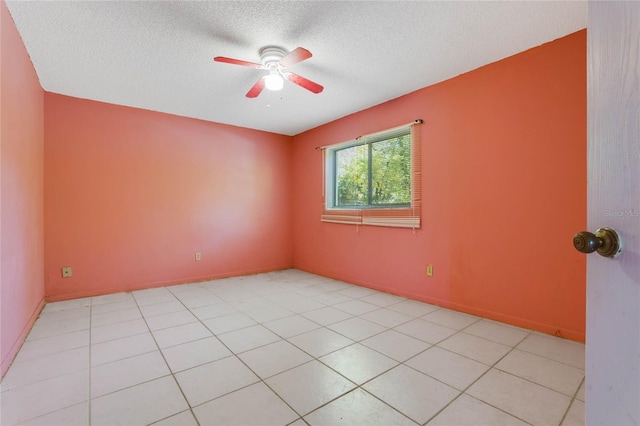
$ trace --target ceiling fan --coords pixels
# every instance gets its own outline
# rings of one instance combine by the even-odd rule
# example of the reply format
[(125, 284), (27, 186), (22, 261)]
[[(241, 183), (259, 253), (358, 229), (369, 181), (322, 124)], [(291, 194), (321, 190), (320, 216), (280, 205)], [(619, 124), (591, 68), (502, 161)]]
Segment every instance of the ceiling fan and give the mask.
[(299, 47), (290, 52), (281, 47), (275, 46), (267, 46), (260, 49), (261, 63), (256, 63), (220, 56), (215, 57), (214, 61), (250, 67), (260, 69), (268, 70), (269, 73), (258, 80), (251, 89), (247, 92), (246, 97), (251, 98), (257, 97), (265, 87), (269, 90), (276, 91), (282, 89), (285, 79), (316, 94), (323, 91), (323, 86), (316, 83), (296, 74), (286, 71), (287, 68), (311, 57), (312, 55), (306, 48)]

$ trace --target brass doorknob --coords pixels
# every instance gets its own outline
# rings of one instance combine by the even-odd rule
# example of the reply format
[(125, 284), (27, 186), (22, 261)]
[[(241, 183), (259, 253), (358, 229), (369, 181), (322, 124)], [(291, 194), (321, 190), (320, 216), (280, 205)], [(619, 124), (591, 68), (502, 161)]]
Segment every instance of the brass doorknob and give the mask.
[(603, 257), (614, 258), (622, 252), (622, 243), (620, 238), (616, 231), (611, 228), (604, 227), (599, 229), (594, 233), (585, 231), (575, 234), (573, 241), (574, 247), (579, 251), (587, 254), (596, 251)]

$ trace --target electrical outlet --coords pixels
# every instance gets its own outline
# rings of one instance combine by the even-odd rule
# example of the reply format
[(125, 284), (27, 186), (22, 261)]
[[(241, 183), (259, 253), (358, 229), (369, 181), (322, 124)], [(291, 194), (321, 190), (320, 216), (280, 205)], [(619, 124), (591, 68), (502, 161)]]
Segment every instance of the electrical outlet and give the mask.
[(427, 264), (426, 268), (426, 272), (427, 276), (433, 276), (433, 265), (429, 264)]
[(72, 276), (72, 268), (70, 267), (62, 267), (62, 276), (63, 278), (67, 278)]
[(201, 259), (201, 254), (200, 252), (196, 252), (195, 255), (195, 259), (196, 261), (200, 261)]

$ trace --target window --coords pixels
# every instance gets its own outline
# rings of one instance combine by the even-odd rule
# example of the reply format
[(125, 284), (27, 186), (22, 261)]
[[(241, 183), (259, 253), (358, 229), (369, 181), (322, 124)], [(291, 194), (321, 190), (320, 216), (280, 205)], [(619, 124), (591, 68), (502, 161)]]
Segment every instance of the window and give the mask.
[(355, 140), (323, 148), (324, 184), (322, 221), (330, 222), (420, 228), (420, 140), (418, 130), (421, 119), (412, 123), (370, 135), (360, 137)]

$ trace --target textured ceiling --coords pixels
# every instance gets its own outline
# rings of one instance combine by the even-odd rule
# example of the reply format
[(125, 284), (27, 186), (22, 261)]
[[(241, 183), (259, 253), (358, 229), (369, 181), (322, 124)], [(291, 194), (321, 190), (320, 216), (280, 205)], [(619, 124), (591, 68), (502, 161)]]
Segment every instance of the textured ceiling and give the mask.
[[(6, 1), (7, 5), (28, 50), (44, 90), (65, 95), (146, 109), (289, 135), (293, 135), (571, 33), (586, 27), (587, 4), (583, 1), (516, 2), (354, 1), (212, 1), (208, 2), (166, 1)], [(323, 85), (325, 90), (317, 96), (287, 81), (281, 92), (263, 92), (257, 99), (248, 99), (244, 95), (266, 71), (214, 62), (213, 56), (225, 56), (259, 63), (259, 49), (266, 45), (279, 45), (289, 50), (301, 46), (311, 50), (313, 57), (290, 68), (294, 72)]]

